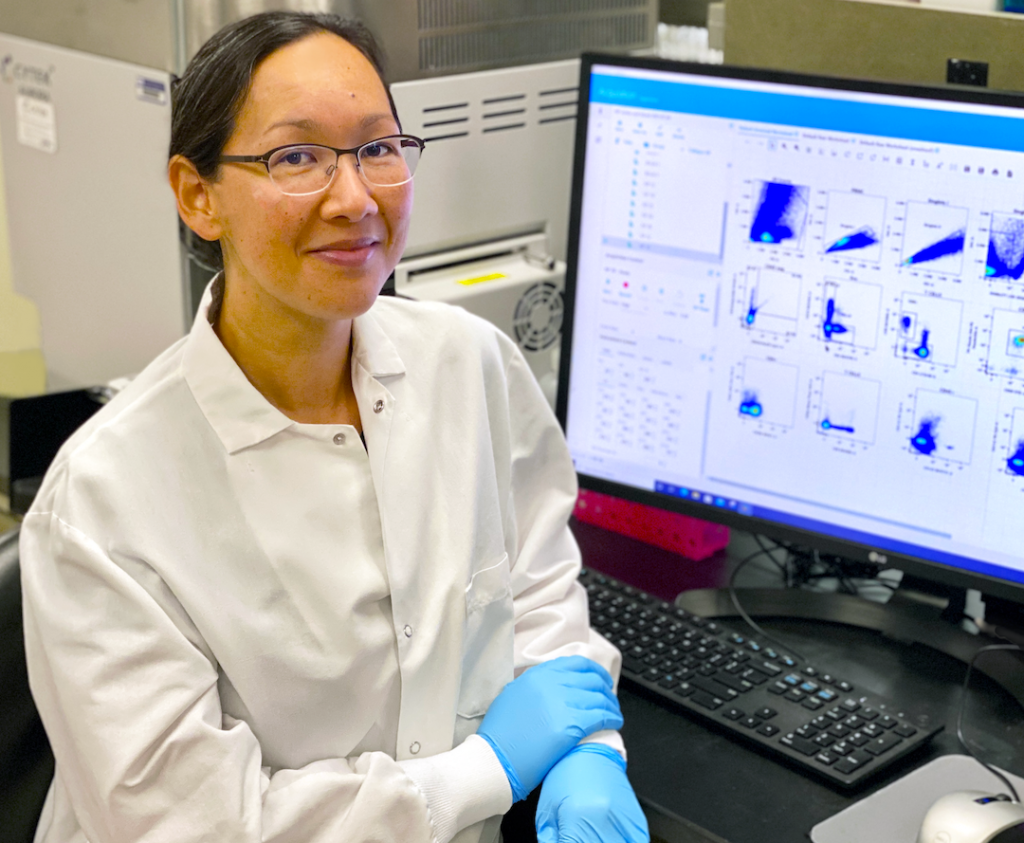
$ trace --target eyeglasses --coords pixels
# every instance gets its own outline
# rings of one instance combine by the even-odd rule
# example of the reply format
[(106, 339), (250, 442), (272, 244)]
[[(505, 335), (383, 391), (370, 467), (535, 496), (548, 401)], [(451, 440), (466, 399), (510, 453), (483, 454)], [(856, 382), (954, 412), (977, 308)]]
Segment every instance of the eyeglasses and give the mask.
[(265, 166), (271, 180), (283, 194), (295, 196), (314, 194), (326, 190), (332, 182), (342, 155), (351, 154), (355, 156), (359, 175), (367, 185), (385, 187), (399, 186), (411, 181), (425, 143), (422, 139), (409, 135), (392, 135), (373, 140), (354, 148), (342, 149), (316, 144), (291, 144), (273, 149), (259, 156), (223, 155), (219, 160), (225, 163), (260, 163)]

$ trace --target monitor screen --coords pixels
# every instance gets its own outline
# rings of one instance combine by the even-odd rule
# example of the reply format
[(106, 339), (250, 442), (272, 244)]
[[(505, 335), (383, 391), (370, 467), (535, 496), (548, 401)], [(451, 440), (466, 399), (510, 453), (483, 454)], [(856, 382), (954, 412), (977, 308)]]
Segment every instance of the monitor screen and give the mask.
[(619, 57), (587, 56), (583, 60), (558, 411), (583, 486), (976, 588), (1024, 601), (1024, 99), (1011, 94), (918, 88)]

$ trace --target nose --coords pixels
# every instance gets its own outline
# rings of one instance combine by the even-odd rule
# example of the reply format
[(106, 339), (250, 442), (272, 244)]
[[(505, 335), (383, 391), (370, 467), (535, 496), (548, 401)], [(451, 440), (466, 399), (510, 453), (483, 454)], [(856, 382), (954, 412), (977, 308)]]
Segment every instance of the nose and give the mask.
[(321, 205), (321, 213), (328, 218), (343, 217), (352, 221), (358, 221), (369, 215), (377, 213), (377, 206), (370, 187), (362, 178), (359, 172), (355, 154), (343, 154), (339, 158), (332, 182), (325, 192), (325, 198)]

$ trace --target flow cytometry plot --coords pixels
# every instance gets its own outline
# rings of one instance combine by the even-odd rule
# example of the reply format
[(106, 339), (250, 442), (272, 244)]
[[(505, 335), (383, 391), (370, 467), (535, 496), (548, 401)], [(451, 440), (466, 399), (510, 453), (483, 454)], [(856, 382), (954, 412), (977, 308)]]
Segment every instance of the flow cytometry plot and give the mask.
[(846, 279), (832, 279), (826, 278), (823, 287), (821, 311), (818, 326), (818, 336), (825, 341), (871, 349), (876, 348), (883, 287), (879, 285)]
[(745, 275), (746, 281), (743, 288), (742, 317), (741, 323), (744, 328), (790, 334), (795, 333), (799, 312), (800, 291), (801, 285), (799, 276), (774, 268), (750, 268)]
[(962, 270), (966, 228), (968, 220), (968, 210), (963, 208), (908, 201), (907, 206), (902, 255), (903, 265), (934, 272), (958, 275)]
[(903, 292), (898, 320), (898, 337), (895, 349), (897, 357), (918, 360), (945, 366), (956, 366), (958, 354), (963, 306), (963, 302)]
[(914, 453), (964, 464), (970, 463), (973, 442), (977, 403), (974, 399), (928, 390), (918, 389), (916, 395), (913, 431), (909, 439), (909, 449)]
[(994, 310), (992, 318), (992, 325), (986, 369), (988, 374), (1010, 377), (1024, 377), (1024, 313), (1004, 310)]
[(988, 278), (1001, 279), (1020, 280), (1024, 272), (1024, 217), (1002, 213), (993, 213), (987, 254), (985, 274)]
[(743, 388), (737, 410), (742, 417), (791, 428), (794, 423), (799, 370), (796, 366), (747, 357), (743, 365)]
[(760, 182), (753, 210), (753, 219), (749, 236), (751, 241), (766, 244), (785, 244), (799, 249), (802, 244), (809, 204), (810, 191), (808, 187), (779, 182), (766, 181)]
[(1013, 413), (1010, 438), (1006, 461), (1006, 472), (1012, 475), (1024, 477), (1024, 409), (1015, 409)]
[(819, 433), (836, 437), (842, 440), (873, 444), (875, 440), (880, 396), (880, 382), (826, 371), (822, 380), (822, 394), (817, 427)]
[(849, 192), (830, 191), (828, 195), (824, 236), (824, 252), (830, 256), (848, 258), (861, 261), (880, 262), (882, 248), (881, 235), (884, 226), (886, 202), (885, 198)]

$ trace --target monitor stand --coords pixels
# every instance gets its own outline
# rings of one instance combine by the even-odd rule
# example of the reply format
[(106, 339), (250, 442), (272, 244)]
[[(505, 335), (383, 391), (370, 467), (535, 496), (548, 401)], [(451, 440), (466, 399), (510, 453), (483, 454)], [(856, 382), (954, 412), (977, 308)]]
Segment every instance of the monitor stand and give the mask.
[[(770, 618), (791, 618), (845, 624), (876, 631), (894, 640), (923, 644), (967, 663), (978, 649), (989, 644), (1001, 643), (998, 639), (971, 634), (941, 618), (943, 606), (920, 601), (896, 591), (888, 603), (880, 603), (844, 594), (781, 588), (737, 588), (736, 592), (741, 606), (751, 617)], [(977, 661), (974, 668), (997, 682), (1024, 706), (1024, 665), (1020, 653), (1009, 651), (992, 651)], [(676, 597), (675, 605), (704, 617), (738, 617), (727, 588), (685, 590)]]

